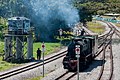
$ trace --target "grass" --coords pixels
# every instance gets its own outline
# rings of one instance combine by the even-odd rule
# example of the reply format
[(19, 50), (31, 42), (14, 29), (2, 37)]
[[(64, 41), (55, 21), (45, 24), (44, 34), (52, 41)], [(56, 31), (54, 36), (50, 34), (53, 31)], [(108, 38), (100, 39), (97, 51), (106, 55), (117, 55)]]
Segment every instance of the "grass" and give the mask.
[(38, 77), (27, 79), (25, 80), (40, 80), (44, 77), (40, 76)]
[(120, 23), (116, 23), (114, 24), (118, 27), (120, 27)]
[(88, 25), (88, 29), (96, 33), (100, 34), (105, 31), (105, 29), (103, 25), (97, 22), (88, 22), (87, 25)]
[(0, 71), (1, 71), (7, 70), (21, 65), (23, 64), (17, 64), (9, 63), (5, 61), (2, 61), (2, 57), (0, 57)]
[(120, 16), (119, 17), (118, 15), (117, 20), (120, 20)]
[(3, 53), (4, 46), (4, 42), (1, 42), (0, 40), (0, 54)]
[[(24, 80), (40, 80), (45, 77), (41, 76), (37, 76), (39, 77), (35, 77), (26, 79)], [(44, 74), (44, 76), (47, 76), (49, 74)]]
[[(45, 55), (49, 54), (53, 52), (57, 52), (60, 48), (60, 44), (58, 43), (45, 43), (46, 48), (45, 53)], [(2, 57), (0, 56), (0, 71), (8, 70), (9, 69), (19, 66), (24, 65), (22, 64), (17, 64), (9, 63), (5, 61), (2, 61)], [(36, 59), (37, 55), (36, 52), (38, 48), (41, 48), (41, 44), (43, 43), (37, 42), (39, 43), (34, 43), (33, 46), (33, 55)], [(0, 44), (3, 44), (1, 45), (0, 46), (0, 55), (1, 53), (2, 51), (3, 53), (4, 46), (4, 42), (0, 42)]]
[[(58, 51), (60, 48), (60, 44), (58, 43), (45, 43), (45, 53), (43, 54), (47, 55), (54, 52)], [(42, 43), (34, 43), (33, 48), (33, 55), (36, 59), (37, 55), (37, 53), (36, 52), (38, 48), (42, 49), (41, 48)]]

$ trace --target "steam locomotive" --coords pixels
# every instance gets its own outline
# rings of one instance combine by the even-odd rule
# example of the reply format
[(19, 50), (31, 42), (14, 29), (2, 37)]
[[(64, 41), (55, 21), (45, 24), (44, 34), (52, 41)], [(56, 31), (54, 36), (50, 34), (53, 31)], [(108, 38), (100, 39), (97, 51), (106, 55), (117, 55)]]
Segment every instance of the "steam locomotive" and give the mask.
[(80, 46), (80, 50), (79, 53), (80, 51), (79, 66), (79, 70), (81, 71), (88, 67), (88, 66), (92, 61), (94, 56), (97, 49), (96, 50), (96, 45), (97, 37), (96, 36), (88, 35), (83, 35), (81, 36), (80, 36), (77, 38), (72, 39), (72, 40), (68, 47), (68, 51), (66, 55), (63, 60), (63, 65), (64, 69), (68, 69), (70, 71), (76, 71), (77, 69), (77, 65), (76, 50), (75, 52), (76, 45), (79, 45)]

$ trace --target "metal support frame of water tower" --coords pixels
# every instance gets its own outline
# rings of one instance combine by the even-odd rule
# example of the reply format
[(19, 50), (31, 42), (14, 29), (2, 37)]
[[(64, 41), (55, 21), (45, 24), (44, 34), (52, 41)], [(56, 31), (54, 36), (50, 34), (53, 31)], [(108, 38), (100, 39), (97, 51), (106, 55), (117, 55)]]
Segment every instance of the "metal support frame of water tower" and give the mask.
[[(13, 18), (9, 18), (8, 21), (8, 30), (6, 34), (5, 32), (4, 38), (5, 36), (4, 40), (5, 44), (4, 48), (5, 54), (5, 58), (4, 58), (6, 61), (12, 59), (12, 58), (20, 60), (23, 59), (27, 58), (25, 59), (32, 59), (33, 57), (33, 34), (34, 28), (32, 27), (30, 27), (30, 20), (24, 17), (11, 17)], [(23, 50), (26, 48), (26, 51)], [(27, 41), (25, 40), (26, 38), (27, 40)], [(27, 56), (26, 54), (27, 52)]]

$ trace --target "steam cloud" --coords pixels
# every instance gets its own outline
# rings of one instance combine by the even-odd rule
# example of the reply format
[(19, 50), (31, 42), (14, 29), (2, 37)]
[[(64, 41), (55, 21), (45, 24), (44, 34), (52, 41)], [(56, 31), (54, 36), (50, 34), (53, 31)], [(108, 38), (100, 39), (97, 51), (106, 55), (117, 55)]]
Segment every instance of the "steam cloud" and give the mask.
[[(29, 4), (29, 9), (32, 9), (33, 10), (32, 13), (33, 14), (34, 12), (34, 16), (32, 15), (32, 18), (33, 16), (35, 18), (37, 26), (39, 24), (41, 28), (38, 28), (44, 30), (46, 29), (48, 33), (44, 34), (46, 33), (41, 33), (43, 37), (44, 36), (45, 37), (45, 35), (48, 35), (50, 31), (51, 30), (53, 30), (50, 28), (59, 27), (57, 26), (53, 26), (53, 23), (52, 25), (51, 20), (55, 20), (57, 19), (65, 22), (65, 24), (69, 26), (72, 25), (73, 25), (79, 21), (79, 17), (77, 9), (76, 9), (72, 6), (73, 4), (72, 5), (72, 0), (31, 0), (27, 2), (26, 1), (28, 0), (25, 0), (23, 1), (27, 3), (25, 4)], [(47, 40), (48, 38), (48, 36), (46, 36)], [(43, 27), (44, 25), (44, 29)]]
[(31, 0), (32, 9), (34, 10), (37, 16), (41, 16), (41, 18), (44, 22), (48, 22), (50, 19), (54, 18), (58, 18), (59, 16), (59, 19), (65, 20), (66, 24), (74, 24), (79, 21), (79, 18), (77, 9), (74, 8), (71, 3), (73, 1), (67, 0)]

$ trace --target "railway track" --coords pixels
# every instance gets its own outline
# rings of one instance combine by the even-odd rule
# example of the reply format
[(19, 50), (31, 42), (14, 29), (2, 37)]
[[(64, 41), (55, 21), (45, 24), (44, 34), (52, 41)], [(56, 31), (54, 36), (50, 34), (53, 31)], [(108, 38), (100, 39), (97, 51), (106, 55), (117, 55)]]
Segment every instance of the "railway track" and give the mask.
[(115, 29), (115, 33), (120, 39), (120, 31), (115, 27), (117, 26), (114, 26), (111, 22), (110, 25), (113, 26), (111, 27)]
[[(107, 49), (104, 46), (103, 57), (102, 58), (103, 60), (102, 63), (103, 64), (101, 68), (99, 76), (97, 80), (111, 80), (112, 79), (112, 75), (113, 75), (113, 55), (112, 55), (112, 52), (110, 51), (110, 67), (109, 67), (109, 71), (105, 71), (108, 70), (108, 67), (105, 68), (105, 50)], [(105, 77), (104, 76), (106, 76), (106, 73), (108, 74), (108, 72), (109, 72), (109, 78), (108, 79), (104, 79)], [(112, 49), (110, 48), (110, 50)], [(110, 72), (109, 71), (110, 71)], [(108, 76), (108, 75), (107, 75)]]
[[(109, 32), (107, 32), (107, 33), (103, 35), (98, 37), (98, 42), (102, 42), (98, 45), (98, 51), (99, 52), (95, 53), (94, 59), (95, 58), (105, 49), (101, 47), (106, 43), (107, 39), (108, 41), (107, 37), (108, 39), (110, 32), (111, 34), (112, 29), (111, 26)], [(108, 47), (108, 44), (107, 45)]]
[(67, 71), (67, 72), (56, 78), (55, 80), (69, 80), (77, 74), (77, 72), (74, 73), (72, 72)]
[[(36, 63), (28, 65), (24, 67), (14, 70), (1, 74), (0, 75), (0, 80), (2, 80), (8, 78), (17, 74), (19, 74), (26, 71), (36, 68), (43, 65), (43, 63), (41, 62), (36, 62)], [(44, 60), (44, 64), (46, 64), (58, 59), (64, 56), (65, 56), (65, 55), (67, 51), (64, 51), (60, 53), (48, 58)]]
[[(116, 29), (116, 27), (110, 23), (105, 22), (111, 29), (109, 36), (110, 38), (109, 39), (105, 38), (110, 41), (107, 42), (109, 43), (103, 44), (100, 45), (104, 47), (103, 48), (101, 51), (102, 52), (103, 51), (103, 55), (102, 59), (103, 57), (103, 63), (102, 61), (103, 66), (101, 68), (99, 76), (97, 79), (97, 80), (112, 80), (114, 68), (113, 58), (112, 47), (112, 43), (111, 45), (112, 41), (112, 37), (114, 33), (115, 34), (120, 38), (120, 31)], [(110, 66), (109, 64), (109, 69), (108, 71), (108, 66), (106, 67), (105, 63), (104, 65), (105, 61), (105, 57), (106, 59), (105, 54), (106, 56), (105, 50), (107, 46), (108, 48), (108, 45), (110, 50), (109, 57), (110, 61), (109, 62)], [(107, 75), (107, 79), (106, 78)], [(107, 73), (107, 74), (106, 75), (106, 73)]]
[[(94, 58), (98, 56), (98, 55), (105, 49), (101, 48), (105, 43), (107, 39), (108, 38), (110, 33), (112, 30), (112, 29), (107, 33), (98, 38), (100, 39), (101, 38), (102, 39), (102, 43), (98, 46), (99, 50), (94, 57)], [(61, 75), (57, 78), (54, 80), (69, 80), (77, 74), (75, 71), (75, 73), (71, 73), (67, 71), (67, 72)], [(87, 32), (87, 34), (91, 34), (89, 33)], [(105, 45), (108, 46), (108, 45), (109, 44)]]
[[(102, 61), (103, 59), (102, 64), (103, 64), (100, 71), (99, 77), (96, 79), (99, 80), (112, 80), (113, 73), (114, 69), (113, 58), (112, 50), (112, 46), (111, 41), (112, 43), (112, 38), (113, 34), (115, 34), (120, 37), (120, 31), (119, 31), (114, 27), (115, 26), (110, 23), (104, 22), (109, 26), (110, 30), (109, 32), (99, 37), (100, 40), (101, 38), (101, 42), (103, 43), (99, 44), (98, 49), (99, 47), (99, 50), (95, 56), (96, 58), (102, 51), (103, 53)], [(110, 66), (109, 64), (109, 69), (108, 71), (108, 67), (106, 67), (105, 63), (106, 53), (105, 55), (106, 52), (105, 51), (108, 46), (110, 50), (109, 56), (110, 64), (109, 62)], [(55, 80), (60, 80), (58, 79), (62, 80), (62, 78), (66, 76), (67, 75), (68, 75), (68, 73), (66, 74), (60, 76), (60, 77)], [(72, 78), (73, 77), (71, 74), (70, 78), (66, 78), (66, 80), (68, 80)], [(109, 72), (109, 75), (107, 74), (106, 76), (106, 73), (104, 72), (108, 72), (107, 73)], [(107, 75), (107, 79), (105, 79), (105, 75), (106, 77)], [(78, 73), (75, 74), (76, 73), (73, 74), (74, 76)]]
[[(37, 62), (35, 63), (24, 67), (11, 71), (7, 72), (3, 74), (0, 74), (0, 80), (10, 77), (23, 72), (33, 69), (37, 67), (42, 66), (42, 63), (41, 62)], [(65, 51), (49, 58), (45, 59), (45, 64), (46, 64), (60, 58), (64, 56), (66, 55), (64, 54), (68, 51)], [(69, 77), (65, 79), (68, 80), (77, 74), (78, 73), (74, 73), (70, 75), (69, 72), (66, 72), (66, 73), (55, 79), (56, 80), (62, 79), (60, 80), (62, 80), (63, 77), (69, 74)], [(105, 34), (106, 35), (101, 36), (101, 38), (103, 42), (103, 43), (98, 46), (99, 49), (103, 46), (107, 39), (107, 38), (109, 35), (111, 31), (110, 29), (109, 33)], [(96, 54), (96, 58), (102, 51), (104, 51), (103, 47), (101, 50), (97, 52), (99, 54)], [(113, 71), (111, 69), (112, 74), (111, 75), (112, 78)], [(119, 33), (120, 33), (119, 31), (115, 31)], [(112, 27), (112, 24), (108, 24), (111, 25)], [(110, 44), (105, 45), (107, 46)], [(98, 80), (100, 80), (99, 78)], [(112, 59), (112, 56), (111, 57)], [(113, 61), (112, 60), (112, 62), (113, 62)], [(111, 65), (112, 65), (112, 64), (111, 63)], [(110, 79), (109, 78), (109, 80), (110, 80)]]
[[(112, 80), (112, 76), (113, 76), (113, 68), (114, 66), (113, 66), (113, 54), (112, 54), (112, 44), (111, 43), (112, 42), (112, 37), (115, 32), (115, 28), (113, 28), (113, 26), (111, 24), (107, 23), (112, 30), (110, 34), (110, 38), (109, 38), (109, 41), (106, 44), (104, 44), (104, 46), (103, 45), (102, 66), (100, 70), (100, 72), (98, 77), (97, 80)], [(108, 54), (106, 54), (106, 49), (108, 46), (109, 44), (110, 54), (109, 54), (109, 59), (110, 61), (108, 62), (108, 58), (106, 59), (106, 56), (108, 56)], [(110, 64), (109, 67), (108, 67), (108, 65), (105, 65), (105, 63), (109, 63)], [(108, 76), (109, 75), (109, 77), (107, 77), (107, 79), (106, 79), (106, 76)], [(107, 60), (106, 62), (104, 61)], [(108, 68), (110, 68), (108, 69)], [(107, 73), (107, 74), (106, 74)]]
[[(117, 30), (115, 26), (110, 23), (106, 22), (103, 23), (105, 23), (109, 26), (110, 30), (109, 32), (101, 36), (101, 34), (98, 38), (98, 42), (102, 42), (103, 43), (99, 43), (98, 49), (100, 49), (105, 43), (107, 39), (107, 36), (108, 38), (110, 33), (114, 28), (114, 32), (120, 39), (120, 31), (118, 29)], [(94, 56), (97, 57), (103, 50), (103, 49), (99, 51), (98, 51), (96, 55)]]

